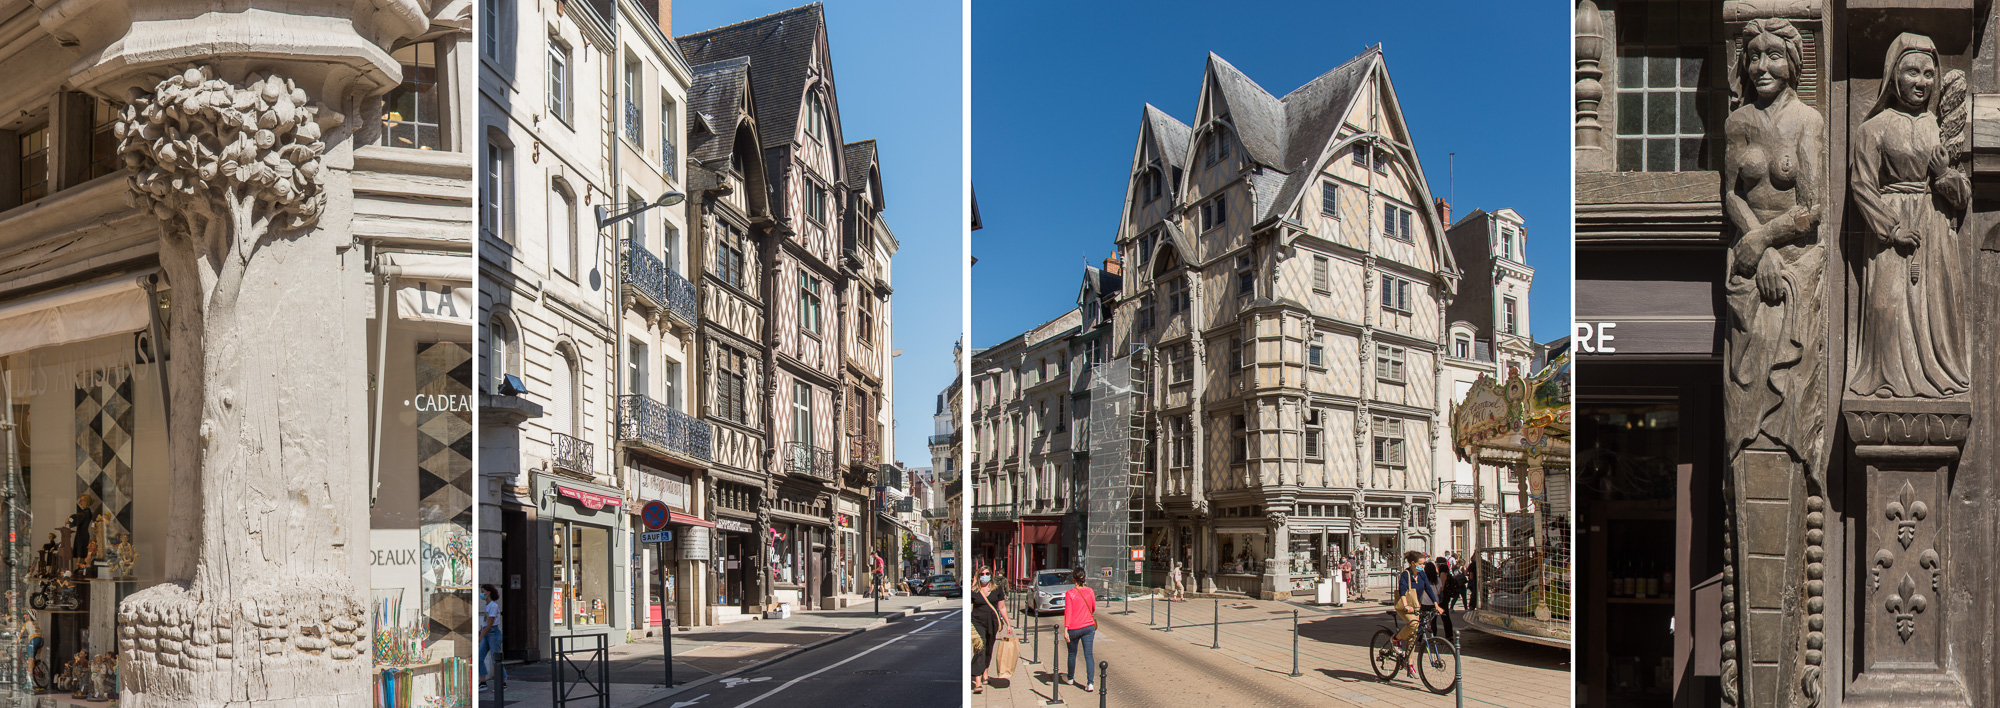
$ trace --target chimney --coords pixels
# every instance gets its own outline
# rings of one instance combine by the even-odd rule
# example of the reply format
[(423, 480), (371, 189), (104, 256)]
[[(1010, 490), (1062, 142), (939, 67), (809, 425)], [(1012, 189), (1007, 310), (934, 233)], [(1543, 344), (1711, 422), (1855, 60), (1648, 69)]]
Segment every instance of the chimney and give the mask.
[(1109, 274), (1122, 276), (1122, 261), (1120, 255), (1114, 250), (1113, 254), (1104, 260), (1103, 270)]
[(671, 30), (672, 21), (672, 0), (639, 0), (639, 5), (654, 17), (663, 35), (670, 40), (675, 37)]
[(1451, 205), (1444, 199), (1438, 197), (1435, 201), (1435, 208), (1441, 223), (1446, 228), (1452, 227), (1451, 214)]

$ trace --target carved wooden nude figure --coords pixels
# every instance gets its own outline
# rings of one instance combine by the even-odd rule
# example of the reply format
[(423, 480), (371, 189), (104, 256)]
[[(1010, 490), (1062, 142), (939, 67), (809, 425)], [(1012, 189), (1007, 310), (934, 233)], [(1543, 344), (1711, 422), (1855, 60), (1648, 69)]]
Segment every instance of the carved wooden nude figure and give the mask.
[(1970, 380), (1959, 276), (1961, 255), (1957, 219), (1970, 200), (1970, 181), (1952, 166), (1939, 115), (1962, 115), (1966, 110), (1962, 73), (1951, 72), (1940, 87), (1937, 49), (1928, 37), (1904, 32), (1892, 44), (1886, 55), (1880, 97), (1853, 137), (1851, 189), (1864, 240), (1858, 247), (1863, 263), (1847, 390), (1854, 395), (1902, 398), (1946, 398), (1968, 391)]

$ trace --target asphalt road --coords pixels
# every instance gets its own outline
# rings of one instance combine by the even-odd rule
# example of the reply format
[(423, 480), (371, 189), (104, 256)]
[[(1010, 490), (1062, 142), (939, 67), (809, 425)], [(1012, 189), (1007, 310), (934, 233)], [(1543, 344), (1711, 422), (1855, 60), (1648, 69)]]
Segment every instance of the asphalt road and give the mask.
[(822, 646), (764, 667), (685, 692), (650, 708), (910, 708), (960, 705), (965, 687), (963, 652), (966, 645), (960, 610), (942, 608), (921, 612), (887, 626)]

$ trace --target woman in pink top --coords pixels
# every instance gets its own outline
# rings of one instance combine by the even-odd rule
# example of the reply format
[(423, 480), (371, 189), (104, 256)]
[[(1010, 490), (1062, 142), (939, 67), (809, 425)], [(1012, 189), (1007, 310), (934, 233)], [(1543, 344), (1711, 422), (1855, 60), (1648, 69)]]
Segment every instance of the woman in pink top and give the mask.
[(1074, 678), (1078, 646), (1080, 641), (1085, 660), (1087, 683), (1082, 685), (1084, 691), (1094, 691), (1095, 664), (1093, 647), (1096, 624), (1094, 616), (1096, 599), (1094, 591), (1085, 584), (1086, 578), (1084, 570), (1078, 569), (1073, 571), (1072, 579), (1073, 587), (1065, 593), (1064, 608), (1064, 623), (1067, 633), (1069, 652), (1067, 680), (1076, 686)]

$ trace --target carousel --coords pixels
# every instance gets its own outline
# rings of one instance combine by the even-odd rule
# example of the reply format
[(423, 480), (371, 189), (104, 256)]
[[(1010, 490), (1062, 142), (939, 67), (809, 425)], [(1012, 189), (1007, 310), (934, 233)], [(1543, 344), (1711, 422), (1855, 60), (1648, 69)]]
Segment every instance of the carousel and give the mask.
[[(1501, 536), (1499, 541), (1475, 533), (1472, 573), (1476, 608), (1465, 612), (1464, 623), (1482, 632), (1551, 646), (1568, 647), (1571, 642), (1571, 557), (1570, 502), (1571, 408), (1570, 355), (1565, 353), (1539, 372), (1525, 377), (1511, 367), (1505, 382), (1483, 375), (1453, 408), (1451, 417), (1454, 452), (1475, 469), (1474, 515), (1481, 523), (1494, 523)], [(1486, 501), (1488, 483), (1502, 491), (1518, 492), (1519, 508), (1508, 509), (1504, 493), (1497, 508)], [(1511, 483), (1504, 480), (1502, 471), (1511, 471)]]

